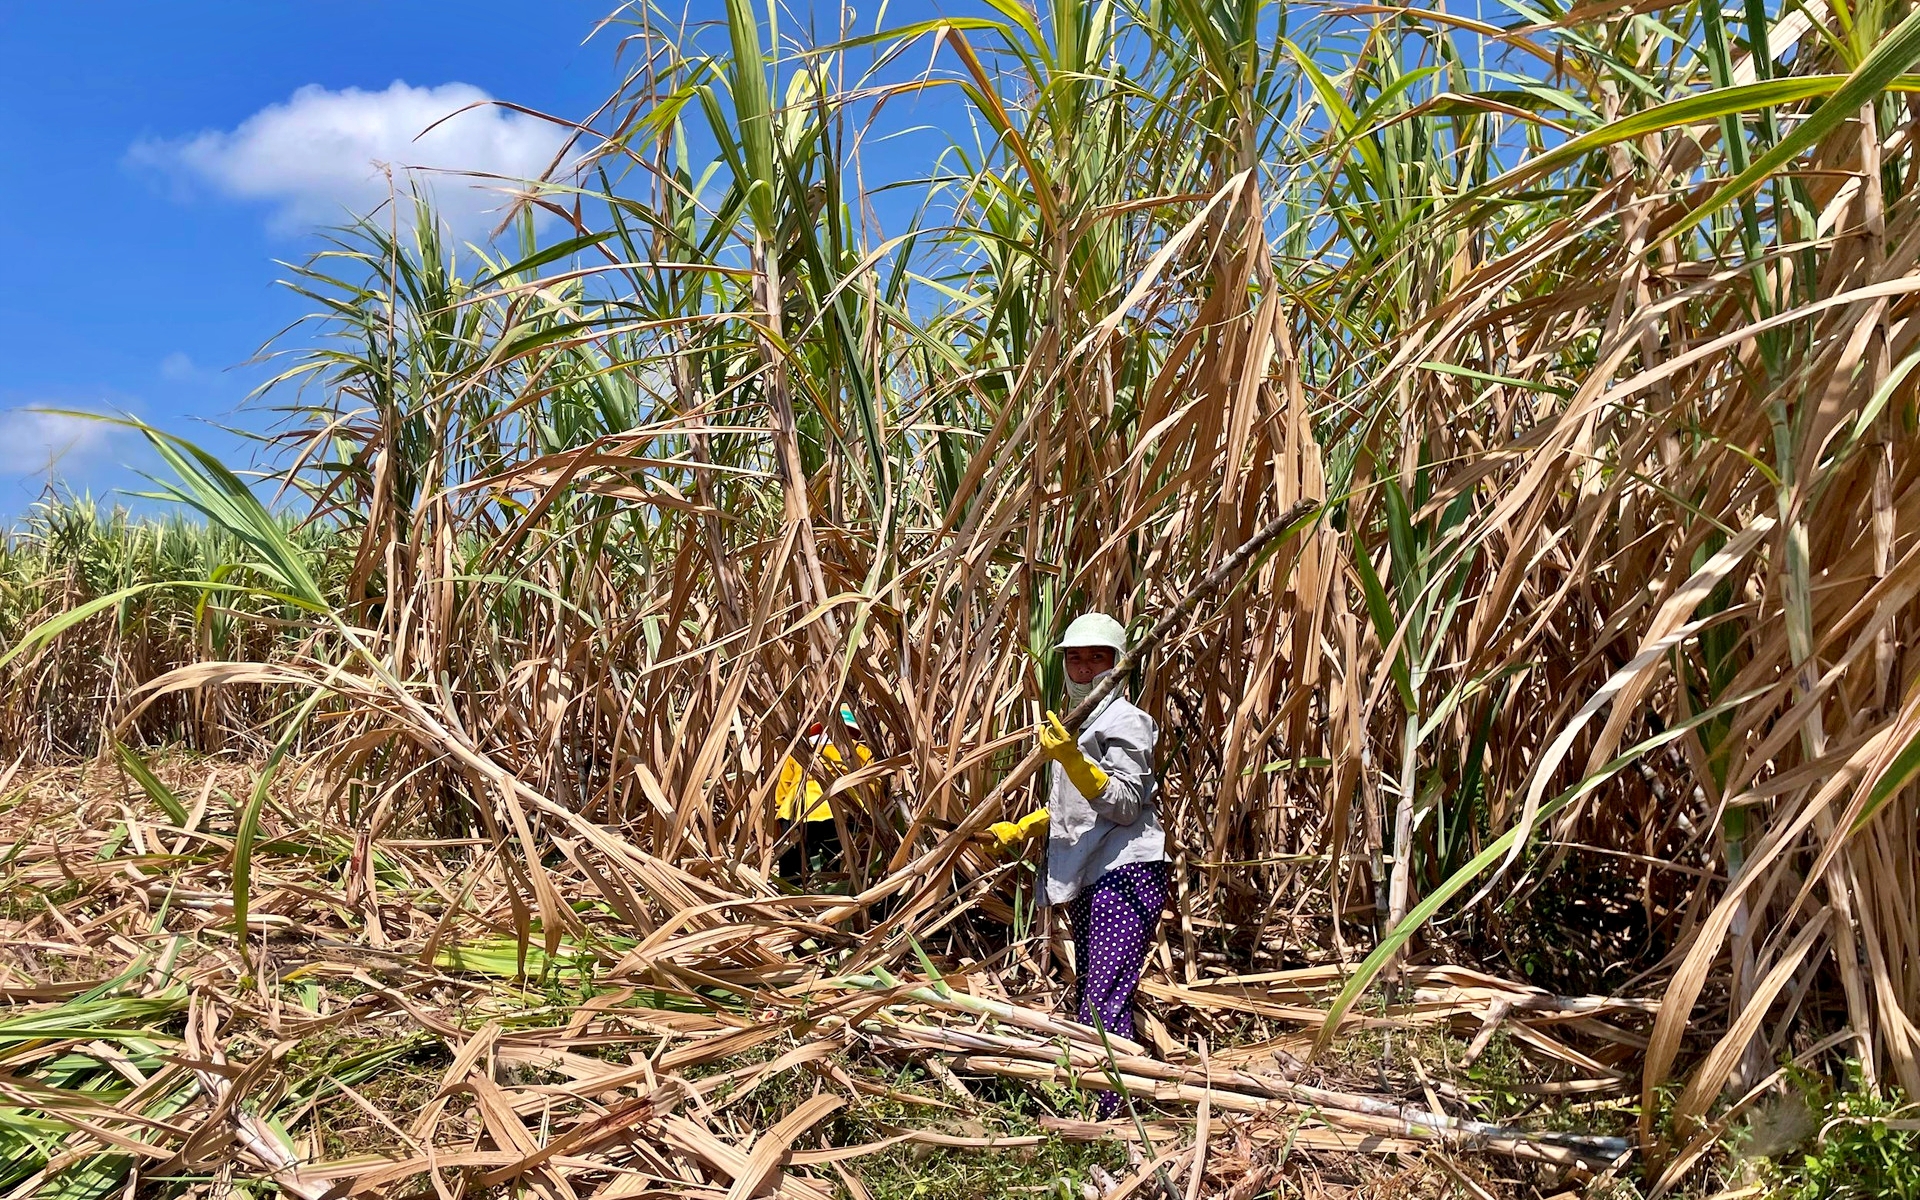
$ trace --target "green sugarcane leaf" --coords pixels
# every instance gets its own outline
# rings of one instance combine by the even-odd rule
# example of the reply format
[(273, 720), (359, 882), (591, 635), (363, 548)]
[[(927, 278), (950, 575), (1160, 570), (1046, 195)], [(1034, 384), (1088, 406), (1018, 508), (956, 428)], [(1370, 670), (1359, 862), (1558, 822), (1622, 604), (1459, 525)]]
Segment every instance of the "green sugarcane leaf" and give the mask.
[[(1719, 122), (1722, 118), (1750, 112), (1761, 111), (1837, 93), (1860, 72), (1852, 76), (1826, 74), (1767, 80), (1707, 91), (1658, 104), (1553, 147), (1460, 197), (1462, 202), (1478, 201), (1514, 188), (1529, 178), (1574, 163), (1598, 149), (1675, 128)], [(1920, 91), (1920, 77), (1894, 73), (1875, 90)]]
[(250, 896), (252, 858), (261, 814), (278, 767), (303, 730), (307, 720), (323, 700), (333, 693), (325, 689), (315, 689), (302, 703), (289, 720), (261, 769), (249, 799), (239, 815), (233, 849), (232, 876), (232, 899), (236, 937), (243, 963), (251, 974), (252, 964), (247, 937), (247, 924)]
[[(1364, 598), (1382, 647), (1392, 644), (1397, 624), (1385, 591), (1369, 557), (1362, 548), (1356, 545), (1351, 556), (1361, 583)], [(1391, 676), (1407, 712), (1414, 713), (1416, 705), (1404, 646), (1390, 665)]]
[[(1376, 946), (1348, 980), (1330, 1006), (1310, 1054), (1315, 1057), (1330, 1045), (1348, 1011), (1413, 937), (1446, 904), (1509, 852), (1520, 830), (1517, 825), (1492, 841), (1476, 856), (1420, 901)], [(1762, 688), (1730, 698), (1634, 746), (1541, 806), (1530, 828), (1536, 830), (1569, 805), (1586, 796), (1641, 757), (1676, 740), (1700, 724), (1732, 710), (1766, 691)]]
[(188, 817), (188, 810), (175, 793), (156, 777), (139, 754), (123, 743), (116, 741), (115, 748), (123, 769), (136, 780), (143, 790), (176, 826), (184, 826)]
[[(1665, 238), (1677, 237), (1700, 224), (1727, 204), (1744, 195), (1843, 122), (1857, 115), (1862, 107), (1881, 94), (1902, 84), (1902, 74), (1920, 58), (1920, 10), (1916, 10), (1877, 43), (1872, 52), (1829, 96), (1786, 135), (1667, 232)], [(1767, 83), (1756, 83), (1750, 87), (1766, 87)]]
[(1849, 835), (1856, 834), (1866, 827), (1890, 800), (1916, 778), (1920, 776), (1920, 736), (1908, 742), (1894, 758), (1876, 781), (1859, 816), (1849, 828)]

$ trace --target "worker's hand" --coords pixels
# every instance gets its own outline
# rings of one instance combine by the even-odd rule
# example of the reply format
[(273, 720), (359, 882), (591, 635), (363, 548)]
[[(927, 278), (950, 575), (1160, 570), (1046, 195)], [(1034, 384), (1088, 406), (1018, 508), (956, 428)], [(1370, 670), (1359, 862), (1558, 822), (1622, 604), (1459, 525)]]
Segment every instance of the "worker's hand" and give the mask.
[(1044, 836), (1049, 826), (1049, 813), (1043, 808), (1023, 818), (1018, 822), (1000, 821), (988, 826), (987, 833), (997, 844), (998, 852), (1009, 856), (1019, 853), (1028, 841), (1037, 836)]
[(1015, 851), (1024, 843), (1027, 835), (1018, 824), (1008, 821), (993, 822), (986, 831), (996, 842), (1000, 852), (1009, 854)]
[(1105, 791), (1108, 781), (1107, 773), (1083, 753), (1077, 741), (1064, 727), (1055, 713), (1050, 710), (1038, 731), (1042, 751), (1061, 766), (1082, 796), (1091, 799), (1098, 797)]
[(1056, 761), (1064, 761), (1067, 756), (1079, 753), (1076, 740), (1064, 727), (1056, 713), (1049, 709), (1038, 729), (1038, 737), (1042, 751), (1047, 757)]

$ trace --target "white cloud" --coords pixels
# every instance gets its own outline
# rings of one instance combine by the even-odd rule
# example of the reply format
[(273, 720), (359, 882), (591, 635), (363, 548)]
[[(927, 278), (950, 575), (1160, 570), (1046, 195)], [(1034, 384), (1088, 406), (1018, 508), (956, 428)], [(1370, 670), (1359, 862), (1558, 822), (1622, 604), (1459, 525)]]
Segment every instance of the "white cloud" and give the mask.
[(564, 141), (567, 131), (551, 123), (488, 104), (488, 94), (463, 82), (416, 88), (398, 80), (383, 91), (330, 90), (314, 84), (300, 88), (285, 102), (265, 107), (229, 131), (207, 130), (185, 139), (144, 139), (129, 149), (129, 162), (207, 186), (223, 196), (271, 204), (271, 225), (280, 233), (343, 222), (347, 212), (368, 213), (389, 197), (388, 167), (404, 193), (409, 171), (414, 182), (432, 192), (444, 219), (463, 237), (481, 238), (498, 220), (512, 182), (464, 178), (451, 172), (503, 176), (510, 181), (540, 176)]
[(181, 351), (176, 351), (169, 354), (160, 362), (158, 370), (162, 378), (175, 382), (185, 382), (197, 378), (201, 372), (189, 355)]
[(91, 464), (107, 453), (124, 427), (64, 413), (26, 409), (0, 411), (0, 477), (55, 474), (63, 476)]

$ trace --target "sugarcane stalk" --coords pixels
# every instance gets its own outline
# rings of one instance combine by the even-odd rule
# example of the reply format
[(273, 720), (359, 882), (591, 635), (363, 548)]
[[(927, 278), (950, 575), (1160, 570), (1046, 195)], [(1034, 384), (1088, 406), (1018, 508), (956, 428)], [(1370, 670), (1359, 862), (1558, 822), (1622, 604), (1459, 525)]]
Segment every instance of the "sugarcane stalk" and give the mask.
[(1353, 1114), (1426, 1131), (1431, 1136), (1476, 1140), (1521, 1137), (1595, 1158), (1611, 1159), (1629, 1148), (1624, 1139), (1559, 1131), (1525, 1132), (1362, 1095), (1333, 1090), (1243, 1071), (1216, 1068), (1210, 1073), (1137, 1055), (1115, 1054), (1110, 1057), (1091, 1045), (1075, 1044), (1065, 1047), (973, 1030), (950, 1030), (934, 1026), (899, 1024), (892, 1031), (867, 1034), (874, 1044), (904, 1052), (934, 1051), (986, 1058), (1020, 1059), (1046, 1063), (1087, 1079), (1104, 1078), (1111, 1069), (1124, 1078), (1157, 1088), (1172, 1084), (1184, 1089), (1179, 1098), (1196, 1098), (1210, 1088), (1216, 1096), (1228, 1095), (1258, 1106), (1279, 1102), (1327, 1114)]
[[(1557, 1131), (1528, 1132), (1262, 1074), (1220, 1067), (1205, 1071), (1152, 1059), (1141, 1048), (1116, 1038), (1098, 1045), (1098, 1034), (1084, 1026), (1008, 1003), (933, 985), (902, 991), (900, 1000), (990, 1018), (1021, 1030), (1027, 1037), (977, 1028), (957, 1029), (920, 1023), (884, 1009), (861, 1022), (858, 1032), (875, 1047), (908, 1054), (941, 1053), (958, 1055), (955, 1065), (1020, 1078), (1048, 1078), (1173, 1100), (1194, 1101), (1210, 1092), (1214, 1103), (1236, 1111), (1259, 1112), (1281, 1105), (1319, 1114), (1330, 1123), (1364, 1131), (1451, 1141), (1549, 1161), (1592, 1163), (1614, 1161), (1629, 1150), (1625, 1139)], [(868, 988), (899, 987), (899, 982), (884, 973), (847, 982)]]
[[(1282, 535), (1296, 531), (1321, 510), (1321, 502), (1315, 499), (1302, 499), (1268, 523), (1195, 584), (1175, 607), (1162, 616), (1137, 643), (1119, 657), (1113, 670), (1093, 688), (1086, 698), (1071, 709), (1062, 722), (1069, 728), (1077, 728), (1126, 677), (1131, 668), (1146, 657), (1168, 634), (1181, 625), (1199, 604), (1234, 576), (1244, 565)], [(1003, 789), (1018, 785), (1046, 759), (1037, 749), (1022, 762), (1024, 776), (1018, 768), (1002, 785)]]
[[(1253, 1115), (1271, 1114), (1280, 1109), (1305, 1112), (1328, 1125), (1350, 1131), (1445, 1143), (1569, 1166), (1593, 1167), (1615, 1163), (1619, 1156), (1598, 1147), (1573, 1146), (1547, 1141), (1544, 1135), (1502, 1127), (1459, 1128), (1351, 1109), (1301, 1106), (1293, 1102), (1213, 1088), (1186, 1082), (1154, 1079), (1122, 1071), (1119, 1082), (1129, 1093), (1162, 1101), (1197, 1103), (1206, 1096), (1216, 1108)], [(962, 1055), (952, 1061), (955, 1070), (1110, 1091), (1115, 1084), (1104, 1069), (1080, 1071), (1050, 1063), (1006, 1056)]]

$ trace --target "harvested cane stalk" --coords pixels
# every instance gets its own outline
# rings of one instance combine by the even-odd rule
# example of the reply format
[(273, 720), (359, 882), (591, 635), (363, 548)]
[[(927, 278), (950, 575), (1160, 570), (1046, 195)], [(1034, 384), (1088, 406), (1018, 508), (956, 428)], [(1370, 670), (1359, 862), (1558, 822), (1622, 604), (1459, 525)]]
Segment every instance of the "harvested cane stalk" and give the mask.
[[(1210, 1080), (1201, 1072), (1139, 1057), (1116, 1055), (1112, 1062), (1122, 1088), (1138, 1098), (1198, 1104), (1205, 1098), (1220, 1109), (1251, 1114), (1290, 1112), (1311, 1116), (1337, 1128), (1493, 1150), (1520, 1157), (1588, 1167), (1610, 1164), (1628, 1149), (1624, 1140), (1553, 1132), (1532, 1132), (1463, 1119), (1361, 1095), (1291, 1083), (1273, 1077), (1241, 1072), (1215, 1073)], [(913, 1054), (937, 1053), (954, 1054), (953, 1069), (1029, 1080), (1070, 1083), (1092, 1090), (1114, 1090), (1110, 1064), (1091, 1047), (1073, 1046), (1063, 1055), (1057, 1045), (998, 1038), (977, 1032), (902, 1026), (894, 1035), (875, 1033), (869, 1039), (878, 1048)]]
[(1212, 1066), (1211, 1071), (1157, 1061), (1130, 1047), (1114, 1046), (1111, 1056), (1092, 1033), (1067, 1022), (1002, 1002), (982, 1000), (937, 986), (911, 990), (902, 998), (978, 1018), (988, 1016), (1050, 1040), (989, 1030), (982, 1025), (956, 1029), (907, 1019), (898, 1010), (884, 1011), (861, 1024), (858, 1032), (877, 1048), (910, 1055), (953, 1054), (953, 1069), (1034, 1081), (1069, 1083), (1096, 1090), (1113, 1090), (1115, 1074), (1122, 1089), (1138, 1098), (1195, 1103), (1207, 1098), (1217, 1108), (1251, 1114), (1296, 1113), (1351, 1132), (1439, 1142), (1560, 1164), (1598, 1167), (1617, 1162), (1630, 1148), (1624, 1139), (1549, 1131), (1533, 1132), (1464, 1119), (1371, 1097), (1298, 1083), (1278, 1076)]
[[(1450, 1129), (1411, 1118), (1416, 1114), (1430, 1119), (1437, 1116), (1410, 1109), (1406, 1117), (1382, 1117), (1350, 1109), (1314, 1108), (1281, 1100), (1223, 1091), (1217, 1087), (1210, 1092), (1215, 1107), (1251, 1115), (1290, 1113), (1353, 1132), (1402, 1138), (1505, 1154), (1513, 1157), (1595, 1169), (1609, 1166), (1621, 1156), (1596, 1148), (1565, 1147), (1546, 1141), (1544, 1135), (1490, 1125), (1487, 1132), (1471, 1129)], [(1090, 1090), (1113, 1090), (1113, 1081), (1104, 1069), (1079, 1072), (1050, 1063), (1012, 1057), (964, 1055), (954, 1058), (954, 1069), (1038, 1082), (1073, 1085)], [(1210, 1093), (1200, 1085), (1154, 1080), (1122, 1072), (1119, 1080), (1126, 1092), (1138, 1099), (1195, 1104)]]

